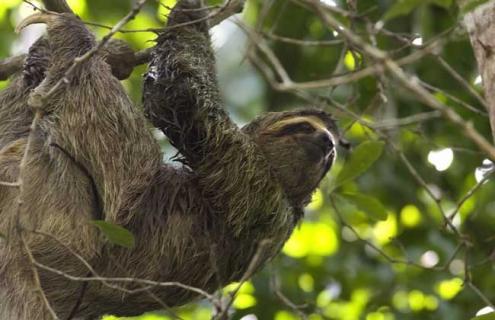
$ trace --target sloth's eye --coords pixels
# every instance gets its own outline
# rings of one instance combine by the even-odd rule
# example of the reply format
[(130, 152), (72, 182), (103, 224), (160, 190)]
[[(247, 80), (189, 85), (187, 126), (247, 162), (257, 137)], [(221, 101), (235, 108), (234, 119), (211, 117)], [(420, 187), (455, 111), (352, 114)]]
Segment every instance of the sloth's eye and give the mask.
[(315, 128), (310, 124), (306, 122), (301, 122), (299, 123), (291, 124), (284, 127), (281, 131), (284, 134), (293, 134), (297, 133), (310, 134), (314, 132), (315, 132)]
[(307, 123), (299, 123), (298, 125), (297, 123), (296, 131), (300, 133), (307, 133), (307, 134), (315, 132), (316, 130), (311, 124)]

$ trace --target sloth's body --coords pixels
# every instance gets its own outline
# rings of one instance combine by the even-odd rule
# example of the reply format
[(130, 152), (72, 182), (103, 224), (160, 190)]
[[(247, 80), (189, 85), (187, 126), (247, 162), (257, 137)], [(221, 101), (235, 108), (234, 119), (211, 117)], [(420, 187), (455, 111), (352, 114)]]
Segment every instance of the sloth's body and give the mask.
[[(16, 231), (17, 217), (25, 229), (37, 230), (59, 239), (61, 244), (49, 237), (24, 230), (24, 239), (38, 262), (74, 276), (86, 277), (89, 270), (68, 249), (78, 252), (101, 277), (128, 277), (161, 281), (175, 281), (211, 292), (243, 275), (262, 241), (269, 241), (260, 252), (259, 265), (277, 253), (302, 216), (302, 208), (330, 166), (335, 156), (334, 145), (335, 127), (328, 115), (320, 111), (310, 110), (271, 114), (254, 121), (243, 129), (237, 128), (222, 109), (215, 78), (214, 60), (209, 43), (206, 22), (168, 30), (159, 36), (144, 89), (144, 104), (147, 117), (167, 135), (183, 156), (184, 167), (178, 169), (162, 164), (159, 146), (147, 129), (144, 114), (135, 108), (101, 56), (97, 55), (86, 62), (44, 106), (45, 115), (34, 132), (23, 177), (23, 203), (19, 210), (16, 188), (0, 186), (0, 232), (8, 235), (8, 241), (0, 242), (0, 320), (51, 319), (34, 284), (31, 268)], [(33, 115), (26, 108), (27, 94), (33, 86), (26, 79), (43, 79), (46, 68), (48, 73), (39, 88), (50, 87), (59, 79), (73, 60), (94, 46), (94, 38), (79, 20), (70, 15), (54, 16), (43, 15), (28, 22), (46, 22), (53, 64), (48, 67), (47, 59), (31, 55), (32, 62), (39, 65), (28, 70), (0, 95), (0, 142), (0, 181), (17, 181), (19, 163), (25, 150), (27, 133), (25, 129)], [(162, 287), (131, 294), (109, 288), (104, 282), (89, 282), (77, 313), (77, 317), (94, 318), (106, 313), (132, 315), (163, 307), (157, 299), (170, 306), (184, 304), (198, 295), (180, 287)], [(40, 270), (41, 283), (46, 296), (60, 318), (67, 317), (79, 298), (82, 284), (46, 270)], [(124, 226), (136, 236), (136, 248), (128, 249), (106, 243), (91, 222), (95, 218)], [(169, 19), (169, 25), (190, 21), (205, 15), (204, 10), (182, 11), (175, 8)], [(180, 1), (178, 7), (197, 6), (197, 1)], [(128, 289), (140, 289), (143, 285), (119, 283)]]

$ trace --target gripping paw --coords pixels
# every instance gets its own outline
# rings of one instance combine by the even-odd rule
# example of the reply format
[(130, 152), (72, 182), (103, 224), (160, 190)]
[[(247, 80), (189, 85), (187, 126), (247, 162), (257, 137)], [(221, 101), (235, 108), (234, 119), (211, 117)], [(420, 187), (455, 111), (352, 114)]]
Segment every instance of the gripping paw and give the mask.
[(179, 24), (188, 23), (194, 21), (198, 21), (198, 24), (205, 23), (205, 19), (208, 15), (209, 11), (203, 7), (203, 0), (180, 0), (173, 9), (169, 16), (168, 21), (168, 26), (178, 25)]
[(43, 12), (34, 14), (26, 18), (17, 26), (16, 31), (18, 33), (23, 29), (30, 25), (35, 24), (42, 23), (47, 25), (48, 34), (53, 33), (49, 36), (65, 37), (67, 40), (67, 35), (73, 33), (74, 29), (85, 29), (84, 23), (76, 16), (71, 13), (60, 13), (48, 11)]
[(92, 48), (95, 44), (95, 39), (92, 33), (86, 27), (83, 22), (78, 17), (71, 13), (58, 13), (45, 11), (45, 12), (35, 14), (28, 17), (21, 22), (16, 29), (18, 32), (24, 28), (32, 24), (43, 23), (47, 25), (47, 39), (52, 51), (52, 61), (58, 61), (53, 66), (62, 64), (66, 62), (72, 62), (75, 58), (80, 56)]
[(39, 13), (31, 15), (26, 18), (17, 26), (15, 31), (18, 33), (28, 26), (34, 24), (43, 23), (48, 25), (52, 24), (55, 20), (57, 18), (58, 14), (54, 12), (42, 12), (44, 13)]

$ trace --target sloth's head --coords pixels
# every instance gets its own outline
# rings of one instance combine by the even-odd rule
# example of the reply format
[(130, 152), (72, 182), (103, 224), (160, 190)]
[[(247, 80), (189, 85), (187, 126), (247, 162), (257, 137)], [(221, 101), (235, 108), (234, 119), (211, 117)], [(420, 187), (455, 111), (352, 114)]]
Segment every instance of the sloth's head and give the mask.
[(339, 137), (336, 124), (329, 114), (317, 109), (307, 109), (301, 110), (266, 114), (256, 119), (244, 127), (243, 131), (251, 136), (260, 147), (287, 193), (291, 201), (297, 204), (303, 204), (308, 201), (311, 194), (328, 171), (336, 158), (336, 147)]

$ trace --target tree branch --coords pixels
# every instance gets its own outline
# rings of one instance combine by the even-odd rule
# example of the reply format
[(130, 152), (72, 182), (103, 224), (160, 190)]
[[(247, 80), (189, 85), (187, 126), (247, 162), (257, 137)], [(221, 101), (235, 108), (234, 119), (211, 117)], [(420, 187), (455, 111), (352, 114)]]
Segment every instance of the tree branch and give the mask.
[(41, 2), (43, 2), (45, 9), (50, 11), (62, 13), (72, 13), (72, 11), (70, 7), (65, 0), (44, 0)]
[(246, 0), (226, 0), (226, 2), (218, 9), (214, 13), (210, 20), (210, 27), (216, 26), (217, 25), (231, 16), (241, 12), (243, 10)]
[(13, 74), (21, 70), (26, 56), (25, 54), (21, 54), (23, 55), (16, 56), (0, 61), (0, 81), (6, 80), (7, 79)]
[(489, 114), (490, 123), (492, 132), (492, 137), (495, 142), (495, 59), (493, 56), (493, 52), (495, 44), (494, 38), (495, 36), (495, 17), (493, 13), (495, 9), (495, 1), (490, 1), (465, 14), (464, 19), (464, 23), (469, 35), (480, 73), (483, 80), (484, 94), (487, 101), (486, 107)]
[[(148, 48), (134, 53), (129, 53), (129, 46), (120, 46), (116, 48), (111, 47), (108, 51), (107, 63), (109, 63), (112, 69), (112, 73), (120, 80), (128, 78), (136, 66), (150, 62), (152, 48)], [(246, 0), (226, 0), (224, 4), (209, 15), (210, 24), (210, 28), (217, 25), (231, 16), (242, 11)], [(0, 81), (7, 79), (16, 72), (22, 69), (26, 55), (19, 55), (4, 60), (0, 60)], [(64, 0), (44, 0), (43, 2), (47, 10), (58, 12), (72, 12), (70, 8)]]
[(36, 289), (39, 293), (44, 305), (51, 316), (53, 320), (60, 320), (50, 303), (42, 287), (40, 278), (38, 270), (35, 265), (35, 259), (29, 247), (28, 246), (23, 234), (20, 232), (20, 239), (24, 250), (29, 260), (31, 267), (32, 274)]
[[(417, 96), (418, 100), (422, 101), (426, 105), (441, 112), (444, 117), (461, 128), (465, 135), (473, 141), (490, 159), (495, 161), (495, 147), (478, 132), (474, 127), (472, 123), (467, 121), (452, 109), (440, 102), (431, 94), (427, 90), (420, 86), (415, 78), (407, 74), (397, 63), (390, 59), (387, 53), (369, 44), (360, 37), (347, 28), (341, 25), (337, 19), (323, 9), (321, 2), (317, 0), (301, 0), (307, 5), (319, 16), (324, 24), (339, 33), (343, 37), (352, 45), (359, 49), (378, 64), (382, 65), (395, 79), (401, 85)], [(494, 102), (495, 105), (495, 82), (493, 82)], [(495, 126), (495, 113), (493, 120)], [(495, 67), (495, 58), (494, 60), (494, 69)]]

